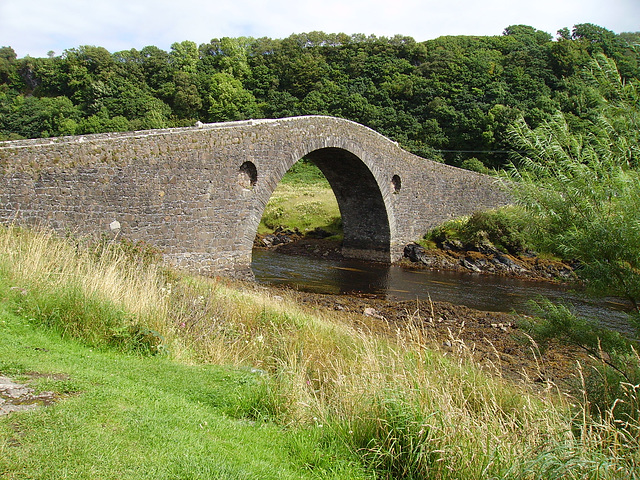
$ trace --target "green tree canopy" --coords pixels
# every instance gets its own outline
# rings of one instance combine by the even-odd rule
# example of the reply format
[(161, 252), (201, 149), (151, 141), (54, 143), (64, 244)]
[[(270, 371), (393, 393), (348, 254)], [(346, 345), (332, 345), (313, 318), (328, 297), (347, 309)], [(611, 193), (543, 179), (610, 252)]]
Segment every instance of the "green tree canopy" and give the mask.
[[(33, 120), (17, 117), (30, 114), (28, 108), (19, 107), (20, 98), (68, 98), (75, 113), (64, 116), (79, 125), (83, 119), (100, 119), (100, 128), (123, 128), (122, 116), (132, 128), (190, 125), (196, 120), (207, 121), (312, 114), (326, 114), (348, 118), (380, 131), (413, 152), (460, 166), (472, 158), (489, 168), (502, 168), (507, 162), (508, 126), (515, 117), (523, 116), (534, 129), (560, 108), (573, 132), (587, 133), (602, 106), (600, 95), (582, 71), (594, 55), (605, 53), (614, 60), (625, 82), (639, 77), (640, 52), (631, 33), (620, 35), (592, 24), (579, 24), (561, 31), (557, 42), (549, 34), (527, 25), (510, 25), (498, 36), (447, 36), (419, 43), (409, 36), (377, 37), (372, 35), (316, 32), (295, 34), (283, 39), (240, 37), (214, 39), (199, 46), (191, 41), (174, 42), (168, 52), (154, 46), (111, 53), (99, 46), (82, 46), (45, 58), (18, 58), (10, 47), (0, 48), (0, 106), (7, 114), (0, 118), (0, 130), (9, 135), (57, 135), (71, 128), (25, 126)], [(119, 117), (113, 124), (103, 119)]]

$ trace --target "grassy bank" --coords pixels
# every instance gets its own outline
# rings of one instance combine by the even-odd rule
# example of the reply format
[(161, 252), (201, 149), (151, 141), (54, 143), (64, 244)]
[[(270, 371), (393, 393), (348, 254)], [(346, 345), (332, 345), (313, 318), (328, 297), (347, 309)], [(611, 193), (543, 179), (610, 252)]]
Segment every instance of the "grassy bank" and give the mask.
[(115, 245), (96, 250), (44, 235), (5, 227), (0, 232), (0, 374), (34, 379), (36, 388), (56, 391), (62, 399), (54, 406), (0, 418), (0, 476), (7, 478), (580, 478), (632, 478), (639, 475), (638, 426), (591, 420), (578, 399), (561, 398), (550, 385), (546, 395), (536, 395), (477, 369), (463, 357), (453, 359), (427, 347), (419, 313), (393, 337), (370, 333), (361, 315), (315, 310), (296, 304), (290, 297), (254, 286), (187, 276), (155, 266), (139, 249)]
[(342, 234), (341, 216), (335, 196), (328, 182), (319, 169), (309, 162), (301, 160), (292, 167), (285, 175), (265, 207), (261, 223), (258, 230), (259, 234), (273, 233), (279, 226), (290, 229), (298, 229), (302, 234), (319, 227), (339, 238)]
[(314, 431), (310, 429), (288, 430), (275, 423), (254, 418), (252, 403), (258, 401), (265, 387), (261, 375), (250, 370), (209, 365), (186, 365), (164, 358), (146, 358), (93, 349), (72, 340), (63, 340), (29, 321), (4, 311), (0, 315), (0, 371), (39, 390), (55, 391), (59, 397), (58, 404), (30, 412), (14, 413), (0, 420), (0, 478), (15, 479), (151, 479), (174, 478), (261, 479), (338, 478), (367, 478), (362, 469), (344, 447), (337, 448), (318, 442)]

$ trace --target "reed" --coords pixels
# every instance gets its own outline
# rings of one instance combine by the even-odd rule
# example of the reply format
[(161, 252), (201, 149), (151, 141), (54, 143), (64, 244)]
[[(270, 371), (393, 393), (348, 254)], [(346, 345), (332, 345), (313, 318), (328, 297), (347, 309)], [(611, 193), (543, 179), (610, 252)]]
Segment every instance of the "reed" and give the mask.
[[(300, 304), (288, 293), (230, 280), (193, 277), (137, 260), (117, 250), (96, 256), (89, 246), (80, 247), (45, 233), (9, 228), (0, 229), (0, 296), (15, 310), (68, 335), (79, 337), (94, 345), (102, 344), (145, 353), (166, 353), (177, 361), (248, 367), (261, 374), (260, 393), (245, 399), (242, 409), (245, 416), (314, 431), (319, 441), (345, 444), (380, 478), (637, 478), (640, 474), (640, 454), (637, 421), (622, 422), (613, 415), (594, 419), (581, 398), (563, 398), (550, 384), (545, 394), (535, 393), (476, 367), (466, 346), (452, 333), (452, 344), (458, 346), (458, 355), (448, 356), (431, 347), (419, 313), (392, 334), (379, 334), (368, 329), (361, 314), (324, 311)], [(628, 396), (617, 401), (638, 403), (638, 386), (628, 385)]]

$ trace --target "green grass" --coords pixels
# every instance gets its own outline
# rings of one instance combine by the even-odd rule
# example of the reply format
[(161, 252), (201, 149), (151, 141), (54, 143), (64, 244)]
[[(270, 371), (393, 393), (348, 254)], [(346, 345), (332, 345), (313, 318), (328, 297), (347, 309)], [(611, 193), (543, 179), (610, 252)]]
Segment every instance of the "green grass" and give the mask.
[(55, 405), (25, 413), (16, 413), (0, 418), (0, 478), (77, 479), (117, 478), (122, 479), (202, 478), (237, 479), (368, 478), (346, 449), (319, 442), (319, 435), (314, 428), (286, 428), (262, 416), (257, 406), (264, 391), (264, 375), (259, 371), (210, 365), (182, 365), (166, 358), (127, 355), (108, 350), (91, 348), (72, 340), (64, 340), (54, 333), (1, 309), (0, 314), (0, 371), (19, 379), (28, 378), (27, 372), (55, 374), (54, 379), (64, 374), (64, 380), (49, 380), (33, 385), (40, 390), (55, 390), (62, 398)]
[(319, 169), (309, 162), (301, 160), (292, 167), (285, 175), (273, 194), (265, 208), (258, 232), (260, 234), (272, 233), (276, 228), (281, 227), (298, 230), (303, 233), (313, 230), (318, 227), (322, 228), (340, 238), (342, 234), (341, 217), (337, 201), (328, 182)]
[(136, 250), (118, 248), (116, 242), (97, 256), (93, 247), (65, 241), (48, 234), (10, 228), (0, 228), (0, 373), (27, 379), (30, 371), (52, 375), (35, 380), (37, 389), (54, 390), (63, 398), (53, 406), (0, 418), (0, 478), (220, 478), (259, 479), (277, 478), (427, 478), (450, 479), (503, 478), (637, 478), (640, 474), (640, 449), (637, 425), (616, 423), (611, 419), (593, 420), (579, 398), (563, 398), (552, 388), (540, 395), (479, 370), (471, 361), (471, 349), (451, 336), (460, 354), (447, 357), (426, 343), (428, 325), (417, 311), (391, 335), (377, 335), (368, 330), (363, 314), (327, 311), (301, 305), (281, 290), (276, 293), (251, 284), (194, 277), (139, 260)]

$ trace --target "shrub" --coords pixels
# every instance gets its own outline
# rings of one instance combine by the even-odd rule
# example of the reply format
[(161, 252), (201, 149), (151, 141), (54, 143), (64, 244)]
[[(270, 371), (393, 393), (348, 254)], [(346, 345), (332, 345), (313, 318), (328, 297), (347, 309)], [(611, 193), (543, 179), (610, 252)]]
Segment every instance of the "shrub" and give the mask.
[(468, 244), (476, 244), (485, 237), (489, 241), (495, 246), (515, 255), (522, 253), (528, 248), (528, 244), (524, 230), (519, 209), (512, 207), (473, 213), (464, 226), (462, 234)]
[(441, 246), (444, 242), (455, 240), (461, 242), (465, 248), (472, 249), (488, 242), (497, 248), (515, 255), (522, 253), (530, 248), (525, 226), (522, 216), (522, 210), (516, 207), (506, 207), (498, 209), (477, 212), (468, 217), (462, 217), (448, 221), (428, 232), (423, 238), (427, 242), (431, 241)]

